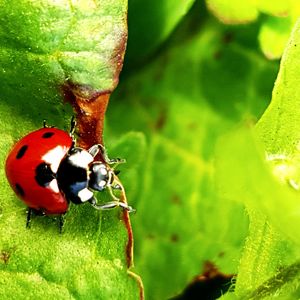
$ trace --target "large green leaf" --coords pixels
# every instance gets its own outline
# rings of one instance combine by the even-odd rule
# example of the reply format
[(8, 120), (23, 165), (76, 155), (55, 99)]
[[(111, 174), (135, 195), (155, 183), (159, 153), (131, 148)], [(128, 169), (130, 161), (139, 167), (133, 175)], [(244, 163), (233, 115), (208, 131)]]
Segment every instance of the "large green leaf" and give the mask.
[[(289, 17), (281, 18), (269, 16), (262, 25), (259, 35), (259, 40), (261, 48), (265, 55), (270, 59), (275, 59), (280, 58), (288, 40), (291, 29), (293, 24), (293, 20)], [(276, 43), (273, 42), (276, 40)]]
[(300, 49), (299, 51), (300, 39), (299, 28), (300, 26), (298, 21), (293, 30), (293, 32), (285, 51), (281, 64), (280, 71), (277, 78), (273, 92), (272, 102), (259, 122), (257, 126), (257, 130), (266, 147), (266, 150), (269, 154), (286, 155), (287, 159), (293, 155), (297, 155), (298, 151), (297, 146), (300, 136), (299, 128), (300, 120), (299, 106), (300, 100), (300, 91), (298, 88), (298, 80), (299, 82), (298, 71), (300, 62), (299, 57)]
[[(239, 269), (235, 295), (240, 299), (291, 299), (298, 299), (300, 287), (299, 248), (300, 241), (299, 234), (300, 218), (299, 214), (300, 208), (298, 187), (299, 183), (299, 135), (300, 117), (299, 104), (300, 96), (298, 84), (299, 78), (299, 60), (300, 22), (298, 21), (294, 28), (282, 59), (280, 71), (277, 78), (273, 92), (272, 102), (256, 126), (255, 134), (242, 130), (227, 136), (220, 143), (217, 151), (219, 159), (218, 172), (220, 177), (221, 189), (228, 197), (237, 201), (246, 203), (250, 217), (250, 230), (249, 235)], [(233, 168), (235, 172), (229, 173), (228, 168)], [(256, 140), (259, 135), (260, 141)], [(247, 177), (242, 175), (247, 173)]]
[(270, 167), (263, 156), (262, 146), (256, 141), (254, 133), (244, 129), (225, 136), (219, 141), (216, 151), (218, 181), (220, 192), (228, 199), (233, 199), (246, 204), (250, 220), (250, 230), (240, 264), (235, 291), (235, 295), (240, 299), (265, 299), (264, 297), (280, 294), (287, 295), (295, 291), (299, 284), (299, 277), (298, 254), (299, 246), (288, 238), (295, 237), (299, 227), (299, 202), (297, 193), (289, 187), (284, 185), (274, 176)]
[(174, 0), (166, 0), (162, 1), (158, 0), (129, 0), (129, 19), (128, 28), (129, 32), (128, 49), (125, 63), (129, 65), (129, 68), (139, 63), (153, 53), (166, 39), (185, 15), (195, 1), (193, 0), (178, 1)]
[(287, 1), (275, 0), (271, 2), (267, 0), (260, 0), (256, 1), (250, 0), (243, 1), (243, 2), (235, 0), (224, 1), (218, 0), (206, 0), (208, 7), (219, 19), (225, 23), (234, 24), (241, 24), (250, 22), (256, 20), (260, 12), (266, 13), (275, 16), (283, 16), (291, 13), (294, 9), (297, 1), (293, 0), (291, 1)]
[[(127, 34), (127, 1), (122, 0), (116, 1), (4, 1), (0, 2), (0, 111), (1, 161), (0, 246), (0, 299), (18, 299), (30, 298), (45, 299), (139, 299), (141, 292), (137, 276), (127, 270), (132, 265), (130, 224), (127, 215), (118, 209), (100, 213), (87, 205), (71, 206), (66, 216), (64, 232), (60, 235), (56, 219), (34, 217), (31, 230), (25, 229), (26, 208), (16, 197), (9, 187), (4, 175), (4, 164), (7, 153), (17, 139), (31, 130), (41, 127), (44, 117), (52, 125), (67, 129), (71, 113), (70, 107), (62, 104), (63, 85), (67, 83), (71, 88), (75, 88), (78, 95), (88, 98), (95, 93), (111, 92), (116, 85), (124, 53)], [(128, 153), (139, 152), (140, 144), (134, 136), (127, 138), (127, 147), (135, 147)], [(109, 201), (109, 195), (98, 194), (99, 201)]]
[[(140, 72), (123, 80), (114, 98), (114, 107), (108, 111), (107, 128), (110, 136), (118, 136), (128, 130), (141, 130), (146, 132), (147, 149), (140, 172), (136, 178), (139, 190), (135, 201), (138, 212), (133, 220), (133, 227), (136, 242), (135, 263), (138, 273), (142, 275), (147, 299), (166, 299), (180, 293), (196, 274), (201, 273), (204, 261), (213, 261), (223, 273), (236, 273), (241, 251), (247, 231), (248, 220), (242, 204), (227, 199), (216, 191), (216, 178), (214, 162), (214, 150), (217, 140), (235, 124), (245, 118), (258, 118), (267, 105), (277, 70), (277, 65), (266, 61), (253, 49), (244, 45), (246, 35), (252, 37), (253, 27), (248, 27), (241, 31), (229, 30), (212, 20), (206, 20), (203, 25), (193, 10), (173, 35), (168, 48)], [(189, 32), (193, 26), (193, 35)]]
[(277, 59), (281, 57), (289, 36), (289, 34), (293, 26), (295, 21), (300, 15), (300, 8), (298, 0), (287, 1), (275, 0), (276, 1), (262, 0), (256, 1), (248, 0), (243, 2), (234, 0), (227, 1), (217, 0), (206, 0), (207, 5), (210, 10), (218, 19), (227, 24), (240, 24), (252, 22), (258, 19), (259, 14), (267, 14), (267, 16), (262, 19), (260, 32), (259, 33), (259, 40), (260, 46), (264, 54), (270, 59)]
[(103, 91), (112, 90), (117, 82), (127, 37), (126, 17), (127, 7), (127, 0), (111, 1), (100, 0), (96, 1), (79, 1), (73, 3), (69, 1), (9, 1), (1, 0), (0, 5), (0, 14), (1, 26), (0, 30), (1, 46), (1, 80), (22, 87), (26, 81), (31, 79), (31, 92), (48, 84), (59, 86), (67, 80), (73, 84), (87, 85), (93, 90)]

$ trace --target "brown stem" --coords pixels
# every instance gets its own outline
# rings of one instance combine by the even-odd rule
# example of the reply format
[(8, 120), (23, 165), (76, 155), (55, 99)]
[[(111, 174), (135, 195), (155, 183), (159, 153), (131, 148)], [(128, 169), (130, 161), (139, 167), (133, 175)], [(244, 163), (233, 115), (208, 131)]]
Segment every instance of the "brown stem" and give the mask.
[[(88, 88), (84, 87), (79, 88), (79, 87), (69, 83), (67, 83), (63, 88), (64, 96), (65, 100), (71, 104), (76, 113), (77, 128), (78, 140), (78, 145), (83, 148), (87, 149), (96, 144), (100, 144), (103, 145), (103, 136), (104, 118), (110, 95), (110, 92), (105, 92), (96, 94), (92, 94)], [(97, 159), (104, 160), (100, 153)]]

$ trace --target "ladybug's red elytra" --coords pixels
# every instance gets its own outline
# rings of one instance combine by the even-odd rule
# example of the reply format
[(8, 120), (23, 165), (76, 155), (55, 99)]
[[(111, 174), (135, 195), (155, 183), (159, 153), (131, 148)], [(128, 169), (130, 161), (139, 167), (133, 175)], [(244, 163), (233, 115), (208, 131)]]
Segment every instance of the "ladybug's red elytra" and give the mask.
[[(70, 202), (77, 204), (88, 202), (95, 208), (101, 210), (111, 209), (119, 206), (128, 211), (133, 212), (133, 208), (122, 202), (113, 194), (113, 189), (121, 189), (120, 185), (115, 183), (114, 178), (115, 173), (114, 168), (120, 163), (125, 162), (120, 159), (108, 159), (104, 147), (99, 144), (94, 145), (90, 149), (86, 150), (77, 146), (73, 135), (76, 124), (72, 118), (70, 133), (54, 127), (47, 127), (44, 121), (44, 128), (31, 132), (16, 143), (8, 155), (5, 168), (8, 181), (14, 191), (21, 200), (28, 206), (27, 223), (28, 228), (32, 212), (42, 213), (48, 215), (62, 215), (67, 212)], [(108, 189), (113, 198), (113, 201), (99, 205), (92, 191), (102, 191)], [(93, 160), (100, 150), (105, 160), (105, 163)]]

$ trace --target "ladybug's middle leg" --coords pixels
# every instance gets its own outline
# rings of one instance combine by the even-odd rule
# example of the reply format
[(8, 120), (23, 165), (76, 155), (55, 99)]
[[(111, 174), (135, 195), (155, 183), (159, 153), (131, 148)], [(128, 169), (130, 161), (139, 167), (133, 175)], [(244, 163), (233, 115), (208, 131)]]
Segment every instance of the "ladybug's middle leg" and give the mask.
[(59, 233), (62, 234), (65, 221), (65, 217), (64, 219), (65, 214), (61, 214), (61, 216), (60, 214), (58, 218), (59, 220)]

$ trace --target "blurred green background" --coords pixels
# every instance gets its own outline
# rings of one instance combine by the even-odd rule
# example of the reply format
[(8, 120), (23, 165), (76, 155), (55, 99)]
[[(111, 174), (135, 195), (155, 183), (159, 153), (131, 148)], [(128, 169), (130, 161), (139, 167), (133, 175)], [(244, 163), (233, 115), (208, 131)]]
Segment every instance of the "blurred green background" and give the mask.
[[(121, 74), (120, 84), (112, 97), (107, 116), (105, 138), (107, 142), (132, 130), (144, 133), (146, 142), (138, 170), (130, 172), (130, 161), (122, 174), (130, 201), (137, 209), (137, 214), (132, 219), (135, 242), (135, 270), (142, 278), (145, 288), (146, 299), (168, 299), (180, 294), (179, 299), (216, 299), (230, 286), (230, 279), (207, 291), (202, 285), (189, 294), (182, 291), (205, 271), (205, 262), (212, 262), (223, 275), (238, 274), (235, 293), (226, 294), (227, 299), (264, 299), (279, 294), (285, 299), (299, 299), (297, 275), (282, 279), (288, 286), (285, 291), (272, 282), (273, 276), (298, 259), (298, 246), (278, 230), (273, 228), (265, 214), (248, 202), (247, 198), (272, 202), (277, 197), (281, 201), (287, 201), (288, 195), (285, 191), (278, 196), (277, 181), (269, 174), (270, 170), (264, 164), (264, 146), (256, 146), (256, 134), (260, 135), (260, 127), (257, 133), (249, 133), (268, 107), (279, 68), (279, 62), (299, 12), (299, 5), (294, 0), (287, 3), (280, 1), (205, 1), (131, 1), (129, 3), (129, 36), (124, 68)], [(285, 123), (290, 132), (297, 130), (297, 123), (289, 116), (298, 110), (287, 105), (275, 116), (288, 114), (291, 121)], [(276, 202), (277, 212), (283, 214), (285, 206)], [(276, 131), (276, 120), (264, 120), (270, 128), (272, 122)], [(266, 291), (262, 288), (266, 285), (274, 288)], [(285, 145), (285, 136), (281, 136), (281, 144)], [(292, 85), (291, 94), (295, 93), (296, 85)], [(276, 144), (276, 132), (271, 140)], [(298, 76), (296, 63), (294, 75)], [(291, 218), (287, 212), (284, 218)], [(283, 145), (280, 150), (286, 153)]]

